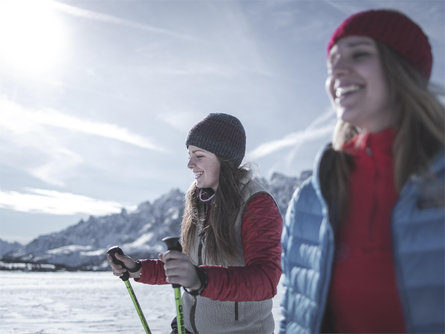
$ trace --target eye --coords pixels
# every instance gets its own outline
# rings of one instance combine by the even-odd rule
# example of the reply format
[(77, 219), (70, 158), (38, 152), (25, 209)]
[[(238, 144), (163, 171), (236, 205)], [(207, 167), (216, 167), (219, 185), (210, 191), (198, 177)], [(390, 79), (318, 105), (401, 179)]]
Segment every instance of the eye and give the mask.
[(370, 55), (368, 52), (361, 51), (357, 51), (352, 54), (352, 59), (357, 60), (361, 59), (362, 58), (366, 57)]

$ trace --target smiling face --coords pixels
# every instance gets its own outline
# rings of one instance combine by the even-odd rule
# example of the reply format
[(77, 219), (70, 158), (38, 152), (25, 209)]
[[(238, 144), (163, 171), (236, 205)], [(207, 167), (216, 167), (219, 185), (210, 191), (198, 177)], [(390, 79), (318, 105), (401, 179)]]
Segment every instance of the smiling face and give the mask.
[(358, 36), (349, 36), (341, 39), (331, 48), (327, 65), (328, 69), (328, 76), (326, 82), (327, 92), (338, 117), (344, 121), (369, 132), (378, 132), (394, 124), (394, 116), (389, 106), (389, 97), (388, 86), (383, 73), (378, 49), (376, 44), (371, 38)]
[(189, 161), (187, 167), (193, 171), (195, 178), (196, 186), (199, 188), (212, 188), (215, 192), (219, 184), (220, 166), (220, 162), (216, 155), (210, 152), (192, 145), (188, 146), (189, 157)]

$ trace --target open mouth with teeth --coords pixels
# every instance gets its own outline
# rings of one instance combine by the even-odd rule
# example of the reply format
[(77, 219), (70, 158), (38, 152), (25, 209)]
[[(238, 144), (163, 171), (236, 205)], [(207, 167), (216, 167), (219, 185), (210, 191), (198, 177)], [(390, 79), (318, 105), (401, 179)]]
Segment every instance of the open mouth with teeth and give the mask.
[(204, 174), (202, 173), (204, 172), (195, 172), (194, 174), (194, 178), (197, 179)]
[(351, 94), (356, 92), (362, 89), (363, 87), (359, 85), (352, 85), (348, 86), (335, 88), (335, 96), (336, 98), (340, 98)]

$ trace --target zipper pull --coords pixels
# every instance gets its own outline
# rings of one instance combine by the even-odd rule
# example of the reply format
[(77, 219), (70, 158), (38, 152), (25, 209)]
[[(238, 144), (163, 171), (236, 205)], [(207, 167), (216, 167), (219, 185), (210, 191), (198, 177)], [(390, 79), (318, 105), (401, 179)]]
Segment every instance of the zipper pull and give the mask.
[(368, 156), (372, 156), (372, 151), (370, 147), (366, 147), (366, 153)]

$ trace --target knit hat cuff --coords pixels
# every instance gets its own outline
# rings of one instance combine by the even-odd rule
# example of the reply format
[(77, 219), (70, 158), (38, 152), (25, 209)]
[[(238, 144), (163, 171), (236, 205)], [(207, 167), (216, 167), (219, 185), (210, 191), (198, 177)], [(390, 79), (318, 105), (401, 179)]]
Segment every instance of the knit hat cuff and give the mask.
[(357, 13), (347, 18), (334, 32), (328, 44), (328, 54), (333, 45), (342, 38), (353, 35), (369, 37), (386, 45), (392, 49), (410, 63), (415, 68), (427, 78), (430, 78), (432, 67), (432, 56), (431, 47), (427, 37), (419, 26), (409, 18), (403, 14), (399, 12), (391, 10), (370, 10)]

